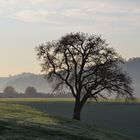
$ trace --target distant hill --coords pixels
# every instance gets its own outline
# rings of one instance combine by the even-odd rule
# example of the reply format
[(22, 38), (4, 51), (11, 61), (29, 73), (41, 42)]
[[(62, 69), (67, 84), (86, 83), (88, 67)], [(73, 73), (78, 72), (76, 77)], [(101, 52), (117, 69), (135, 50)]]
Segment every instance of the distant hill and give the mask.
[[(42, 92), (47, 93), (51, 91), (51, 84), (47, 82), (43, 75), (39, 75), (31, 73), (23, 73), (18, 75), (2, 78), (0, 78), (0, 92), (2, 92), (4, 88), (4, 87), (8, 86), (12, 86), (19, 92), (24, 92), (26, 88), (26, 87), (30, 86), (34, 86), (37, 90), (38, 92)], [(136, 96), (139, 97), (140, 97), (140, 73), (140, 57), (136, 57), (138, 58), (132, 58), (127, 61), (126, 62), (122, 67), (123, 67), (123, 70), (127, 71), (127, 73), (131, 76), (133, 80), (133, 84), (135, 91)]]
[(23, 73), (21, 74), (9, 77), (4, 78), (0, 78), (0, 87), (1, 93), (5, 87), (8, 86), (13, 86), (16, 90), (18, 92), (24, 92), (25, 90), (28, 86), (32, 86), (36, 88), (38, 92), (42, 92), (46, 93), (50, 92), (51, 88), (51, 84), (47, 82), (47, 81), (44, 77), (43, 75), (38, 75), (31, 73)]
[(132, 77), (134, 82), (136, 83), (140, 83), (140, 57), (136, 58), (129, 59), (126, 63), (125, 62), (124, 68), (127, 72), (128, 70), (128, 72), (131, 76)]
[(138, 58), (132, 58), (127, 61), (126, 62), (124, 66), (123, 65), (124, 70), (128, 72), (128, 73), (132, 78), (133, 82), (134, 92), (137, 97), (140, 97), (140, 57), (136, 57)]

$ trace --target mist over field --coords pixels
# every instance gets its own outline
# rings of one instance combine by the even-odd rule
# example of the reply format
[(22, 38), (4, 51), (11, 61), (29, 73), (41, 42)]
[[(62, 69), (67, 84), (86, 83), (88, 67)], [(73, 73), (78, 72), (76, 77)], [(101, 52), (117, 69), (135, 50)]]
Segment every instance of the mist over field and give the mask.
[[(4, 77), (0, 77), (0, 92), (2, 92), (5, 87), (8, 86), (13, 86), (16, 90), (16, 91), (20, 93), (21, 92), (23, 93), (28, 86), (32, 86), (36, 88), (38, 92), (48, 93), (52, 91), (51, 85), (53, 85), (47, 81), (43, 75), (39, 75), (31, 73), (23, 73), (14, 76)], [(128, 60), (123, 66), (123, 70), (125, 71), (132, 77), (133, 83), (134, 92), (136, 97), (140, 97), (140, 73), (139, 75), (140, 69), (140, 58), (136, 57), (138, 58), (133, 58)]]

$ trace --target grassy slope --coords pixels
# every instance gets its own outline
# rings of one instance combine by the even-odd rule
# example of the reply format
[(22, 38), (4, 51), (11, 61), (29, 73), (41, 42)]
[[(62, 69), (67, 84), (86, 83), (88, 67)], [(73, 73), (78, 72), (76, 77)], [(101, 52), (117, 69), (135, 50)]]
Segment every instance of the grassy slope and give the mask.
[(82, 124), (80, 122), (69, 119), (49, 116), (48, 114), (38, 111), (30, 107), (21, 105), (11, 104), (0, 104), (0, 140), (133, 140), (133, 138), (127, 137), (122, 135), (118, 133), (100, 129), (96, 127), (88, 125)]

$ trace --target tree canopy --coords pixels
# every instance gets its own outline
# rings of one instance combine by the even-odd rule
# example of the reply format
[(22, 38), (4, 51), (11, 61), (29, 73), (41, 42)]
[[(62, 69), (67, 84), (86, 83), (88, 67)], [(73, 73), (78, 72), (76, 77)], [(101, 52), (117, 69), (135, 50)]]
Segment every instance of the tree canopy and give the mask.
[(99, 98), (106, 98), (110, 96), (122, 97), (127, 98), (133, 98), (133, 93), (132, 95), (133, 90), (131, 87), (132, 80), (127, 74), (127, 73), (122, 71), (119, 65), (124, 62), (123, 58), (120, 56), (118, 54), (114, 49), (109, 47), (109, 44), (106, 43), (106, 40), (102, 39), (102, 37), (97, 35), (91, 35), (83, 33), (71, 33), (64, 36), (59, 40), (48, 42), (37, 47), (37, 53), (38, 57), (41, 62), (42, 70), (48, 77), (48, 79), (55, 82), (55, 90), (62, 89), (64, 88), (70, 90), (75, 99), (75, 105), (73, 118), (80, 120), (80, 113), (83, 106), (88, 99), (93, 98), (96, 100)]
[(35, 87), (32, 87), (30, 86), (26, 88), (25, 91), (26, 96), (33, 97), (37, 95), (37, 89), (36, 91)]
[(4, 93), (4, 97), (13, 97), (17, 96), (17, 93), (14, 87), (10, 86), (6, 86), (8, 87), (5, 87), (3, 93)]

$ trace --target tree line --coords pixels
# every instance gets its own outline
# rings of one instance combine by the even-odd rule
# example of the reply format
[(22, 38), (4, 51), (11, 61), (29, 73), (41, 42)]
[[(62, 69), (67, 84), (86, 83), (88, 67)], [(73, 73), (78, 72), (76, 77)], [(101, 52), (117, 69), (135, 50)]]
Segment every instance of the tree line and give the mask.
[(38, 92), (35, 87), (30, 86), (26, 88), (24, 93), (21, 93), (17, 92), (13, 86), (8, 86), (4, 88), (3, 93), (0, 93), (0, 97), (3, 98), (18, 98), (16, 97), (20, 98), (24, 97), (22, 98), (32, 98), (47, 97), (45, 98), (52, 97), (70, 97), (70, 94), (58, 94), (44, 93)]

